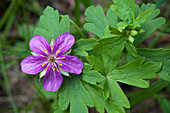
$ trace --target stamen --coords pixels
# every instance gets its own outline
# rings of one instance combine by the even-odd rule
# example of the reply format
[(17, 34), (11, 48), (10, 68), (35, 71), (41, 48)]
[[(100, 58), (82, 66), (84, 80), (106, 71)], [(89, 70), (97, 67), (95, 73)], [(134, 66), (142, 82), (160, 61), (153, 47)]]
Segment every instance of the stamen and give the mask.
[(44, 49), (44, 52), (47, 53), (47, 51), (48, 50)]
[(53, 50), (53, 46), (51, 46), (52, 51)]
[(47, 63), (43, 63), (42, 66), (43, 66)]
[(63, 59), (65, 59), (65, 57), (60, 58)]
[(56, 68), (57, 72), (59, 72), (58, 68)]
[(52, 67), (53, 71), (55, 71), (55, 69), (56, 68)]
[(47, 68), (47, 66), (45, 69), (46, 72)]
[(62, 66), (62, 64), (58, 63), (59, 66)]
[(59, 50), (56, 52), (59, 53), (61, 51)]
[(38, 54), (39, 56), (43, 56), (44, 55)]

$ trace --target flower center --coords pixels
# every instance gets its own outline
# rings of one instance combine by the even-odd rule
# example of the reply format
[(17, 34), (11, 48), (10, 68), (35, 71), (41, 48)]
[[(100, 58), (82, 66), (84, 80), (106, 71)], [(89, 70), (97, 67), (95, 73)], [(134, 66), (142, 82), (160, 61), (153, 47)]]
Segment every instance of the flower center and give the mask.
[(49, 56), (51, 57), (49, 58), (50, 62), (54, 63), (55, 62), (55, 58), (53, 56)]

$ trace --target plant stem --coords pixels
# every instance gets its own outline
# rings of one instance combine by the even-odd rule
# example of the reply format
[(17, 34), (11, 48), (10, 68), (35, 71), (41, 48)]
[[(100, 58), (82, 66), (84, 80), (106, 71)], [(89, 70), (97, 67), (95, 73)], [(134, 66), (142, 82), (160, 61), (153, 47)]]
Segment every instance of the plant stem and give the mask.
[(151, 96), (165, 87), (167, 87), (170, 83), (169, 82), (162, 79), (160, 79), (158, 80), (152, 84), (149, 88), (142, 90), (136, 93), (130, 100), (131, 107), (132, 107), (146, 99)]
[(143, 108), (139, 111), (139, 113), (143, 113), (144, 110), (148, 107), (149, 107), (149, 106), (155, 99), (156, 98), (152, 98)]
[(32, 106), (38, 96), (40, 92), (40, 90), (38, 90), (33, 98), (31, 102), (26, 109), (26, 113), (28, 113)]
[[(2, 76), (3, 76), (6, 89), (8, 95), (10, 99), (13, 109), (14, 113), (18, 113), (16, 105), (13, 99), (12, 94), (10, 90), (9, 84), (6, 72), (5, 64), (4, 61), (3, 54), (0, 53), (0, 62), (1, 66)], [(2, 45), (0, 41), (0, 52), (2, 49)]]
[[(81, 36), (85, 39), (86, 39), (86, 38), (79, 27), (78, 26), (75, 22), (70, 19), (70, 23), (72, 23), (76, 28), (79, 32)], [(61, 15), (60, 15), (61, 18), (65, 16)]]
[(38, 87), (34, 84), (30, 78), (31, 77), (26, 76), (31, 85), (37, 90), (37, 92), (33, 99), (31, 103), (26, 110), (26, 113), (29, 111), (34, 102), (38, 95), (39, 94), (41, 94), (40, 97), (43, 101), (45, 104), (45, 105), (49, 107), (48, 109), (49, 113), (50, 113), (50, 109), (51, 103), (50, 102), (46, 97), (41, 91), (42, 86)]
[[(36, 85), (31, 81), (30, 77), (26, 76), (30, 84), (38, 91), (42, 88), (40, 87), (41, 88), (36, 87)], [(48, 100), (40, 90), (40, 93), (43, 99), (44, 100), (48, 102)]]

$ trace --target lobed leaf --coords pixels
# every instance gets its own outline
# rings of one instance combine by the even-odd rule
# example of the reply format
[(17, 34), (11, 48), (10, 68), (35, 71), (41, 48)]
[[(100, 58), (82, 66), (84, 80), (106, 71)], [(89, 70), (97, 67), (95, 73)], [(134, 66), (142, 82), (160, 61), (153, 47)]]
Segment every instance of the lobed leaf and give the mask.
[(135, 47), (131, 44), (129, 43), (131, 42), (126, 42), (126, 44), (125, 44), (127, 52), (131, 55), (135, 57), (139, 57), (138, 53), (137, 52)]
[(88, 39), (81, 39), (75, 42), (74, 46), (73, 47), (73, 53), (77, 55), (84, 56), (88, 56), (88, 53), (85, 51), (89, 51), (92, 50), (95, 45), (97, 44), (97, 40), (92, 38)]
[(141, 24), (147, 21), (150, 16), (152, 12), (152, 10), (146, 10), (142, 12), (139, 12), (138, 16), (135, 20), (134, 24), (137, 23), (137, 24)]
[(116, 4), (111, 5), (111, 9), (113, 10), (120, 19), (126, 21), (130, 23), (133, 22), (134, 18), (134, 14), (135, 0), (114, 0), (112, 1)]
[[(104, 93), (107, 92), (109, 93), (110, 97), (113, 101), (115, 103), (119, 106), (119, 108), (123, 109), (123, 107), (128, 108), (130, 108), (130, 105), (128, 100), (124, 93), (117, 82), (115, 80), (111, 79), (108, 77), (107, 78), (107, 79), (105, 83), (104, 92)], [(107, 98), (105, 97), (105, 99), (109, 99)]]
[(69, 108), (67, 107), (70, 106), (70, 113), (88, 113), (88, 111), (87, 106), (92, 107), (94, 106), (93, 102), (91, 98), (83, 86), (81, 82), (77, 76), (72, 76), (71, 78), (65, 77), (64, 76), (64, 80), (58, 94), (58, 104), (61, 111), (64, 111)]
[(103, 113), (105, 113), (105, 109), (108, 113), (125, 113), (125, 111), (123, 109), (119, 108), (119, 106), (110, 99), (104, 100), (103, 96), (101, 92), (101, 88), (96, 86), (92, 86), (88, 84), (85, 84), (84, 86), (88, 92), (88, 93), (91, 97), (94, 103), (94, 105), (98, 112)]
[(118, 62), (121, 57), (122, 53), (123, 49), (124, 51), (125, 38), (120, 36), (120, 37), (109, 38), (105, 38), (98, 41), (99, 43), (98, 45), (94, 46), (94, 49), (93, 50), (98, 53), (101, 54), (102, 58), (102, 60), (104, 63), (105, 68), (106, 72), (107, 73), (111, 72), (117, 65)]
[(86, 24), (85, 22), (84, 28), (89, 31), (93, 33), (99, 37), (99, 38), (103, 38), (104, 31), (107, 25), (109, 25), (113, 27), (117, 27), (116, 26), (118, 19), (117, 21), (117, 17), (114, 12), (110, 9), (107, 11), (106, 17), (105, 15), (102, 7), (101, 6), (93, 7), (95, 6), (91, 6), (85, 10), (85, 14), (86, 18), (84, 19), (88, 22)]
[[(157, 7), (153, 4), (147, 3), (149, 4), (144, 5), (146, 4), (142, 4), (141, 8), (140, 9), (137, 5), (135, 8), (135, 15), (139, 15), (141, 11), (143, 13), (145, 14), (142, 16), (144, 16), (142, 20), (141, 18), (141, 22), (144, 24), (141, 24), (141, 30), (142, 28), (145, 32), (142, 33), (137, 36), (136, 37), (134, 43), (135, 46), (137, 46), (141, 43), (147, 38), (150, 36), (148, 35), (152, 35), (150, 34), (159, 28), (165, 23), (165, 19), (163, 17), (159, 17), (155, 19), (154, 18), (159, 15), (160, 11), (160, 10), (155, 8)], [(145, 21), (147, 22), (143, 23), (145, 19)], [(147, 16), (145, 13), (148, 13)], [(150, 12), (151, 11), (153, 12)]]
[(157, 63), (149, 62), (144, 63), (145, 59), (144, 58), (140, 58), (135, 60), (134, 61), (127, 64), (112, 71), (112, 72), (108, 74), (108, 77), (113, 80), (124, 83), (130, 85), (136, 86), (138, 87), (145, 88), (149, 87), (149, 85), (148, 81), (142, 80), (143, 79), (151, 79), (156, 77), (158, 75), (155, 73), (159, 71), (161, 67), (161, 63)]
[(145, 59), (144, 58), (140, 58), (135, 60), (134, 61), (127, 64), (112, 71), (113, 72), (108, 73), (107, 79), (104, 86), (104, 98), (107, 99), (110, 97), (113, 101), (115, 103), (121, 108), (123, 109), (123, 107), (128, 108), (130, 108), (130, 105), (128, 100), (126, 96), (125, 95), (117, 82), (125, 83), (126, 84), (135, 86), (143, 88), (145, 88), (149, 87), (149, 82), (142, 79), (149, 79), (154, 78), (157, 76), (156, 73), (157, 72), (159, 71), (161, 67), (161, 63), (156, 63), (148, 62), (144, 63)]
[(88, 64), (84, 64), (84, 68), (82, 74), (81, 79), (88, 83), (95, 85), (97, 85), (97, 83), (99, 83), (105, 80), (105, 77), (100, 74), (100, 73), (95, 70), (91, 70), (92, 68), (93, 67)]
[(149, 22), (142, 24), (141, 27), (144, 31), (145, 29), (145, 32), (140, 34), (135, 38), (134, 45), (137, 46), (141, 43), (147, 38), (150, 36), (148, 35), (152, 35), (150, 34), (159, 28), (165, 23), (165, 19), (162, 17), (158, 17), (160, 18), (157, 18), (153, 20), (152, 20)]
[(53, 9), (52, 7), (48, 6), (47, 6), (44, 11), (42, 16), (40, 18), (39, 25), (40, 26), (35, 29), (33, 34), (36, 35), (40, 35), (44, 37), (49, 42), (53, 36), (54, 40), (55, 39), (60, 35), (63, 33), (68, 32), (69, 32), (70, 25), (70, 21), (68, 16), (67, 15), (62, 18), (60, 22), (59, 20), (60, 20), (58, 11)]
[(97, 57), (98, 56), (90, 55), (92, 56), (88, 56), (86, 57), (88, 61), (90, 64), (90, 65), (95, 66), (93, 68), (103, 74), (105, 74), (106, 73), (105, 68), (105, 67), (102, 60)]
[(162, 68), (160, 72), (158, 74), (161, 78), (165, 80), (170, 81), (170, 49), (137, 49), (138, 54), (141, 56), (146, 57), (146, 60), (149, 61), (158, 62), (162, 62)]

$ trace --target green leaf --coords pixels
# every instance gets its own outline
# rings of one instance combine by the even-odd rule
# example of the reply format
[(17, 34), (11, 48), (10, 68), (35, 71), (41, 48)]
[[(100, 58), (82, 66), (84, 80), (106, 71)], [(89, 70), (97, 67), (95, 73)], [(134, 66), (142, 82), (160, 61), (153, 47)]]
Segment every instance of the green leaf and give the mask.
[[(121, 34), (117, 34), (120, 32), (116, 32), (119, 30), (113, 31), (113, 29), (117, 29), (110, 26), (106, 26), (105, 30), (104, 31), (103, 38), (109, 38), (113, 37), (111, 38), (116, 37), (119, 35)], [(113, 28), (112, 31), (111, 33), (111, 29), (109, 28)]]
[(103, 85), (104, 83), (103, 88), (103, 92), (104, 100), (106, 100), (110, 97), (110, 93), (107, 82), (107, 78), (106, 81), (104, 81)]
[(146, 10), (143, 12), (139, 12), (139, 14), (137, 18), (135, 20), (134, 24), (137, 23), (137, 24), (141, 24), (147, 21), (150, 16), (152, 12), (152, 10)]
[(86, 57), (88, 61), (93, 67), (93, 68), (103, 74), (105, 74), (106, 73), (105, 68), (105, 67), (102, 60), (97, 57), (93, 55), (89, 56)]
[(105, 38), (98, 41), (99, 43), (99, 44), (95, 46), (93, 50), (98, 53), (102, 55), (102, 60), (103, 60), (106, 72), (107, 73), (111, 72), (117, 65), (118, 62), (121, 57), (123, 49), (124, 49), (125, 39), (125, 38), (120, 36), (120, 37), (109, 38)]
[(118, 26), (118, 30), (122, 32), (129, 24), (126, 22), (122, 21), (118, 23), (117, 26)]
[(84, 19), (88, 22), (86, 24), (85, 22), (84, 28), (89, 31), (93, 33), (99, 37), (100, 38), (102, 38), (104, 33), (104, 31), (107, 25), (109, 25), (113, 27), (116, 27), (117, 21), (117, 17), (111, 9), (108, 10), (106, 16), (105, 15), (102, 7), (101, 6), (97, 6), (97, 7), (92, 6), (90, 7), (85, 10), (85, 14), (86, 18)]
[(108, 25), (112, 27), (117, 28), (118, 19), (117, 15), (113, 12), (111, 8), (109, 8), (107, 12), (106, 17), (108, 21)]
[(92, 38), (88, 39), (81, 39), (77, 41), (76, 42), (73, 47), (73, 53), (77, 55), (84, 56), (88, 56), (88, 53), (85, 51), (89, 51), (92, 50), (95, 45), (97, 44), (97, 40)]
[(129, 102), (127, 98), (121, 89), (118, 83), (117, 82), (125, 83), (126, 84), (135, 86), (143, 88), (149, 87), (149, 82), (148, 82), (142, 79), (148, 79), (155, 78), (156, 76), (156, 72), (158, 72), (159, 71), (161, 67), (161, 63), (156, 63), (148, 62), (144, 63), (145, 59), (144, 58), (140, 58), (135, 60), (134, 61), (127, 64), (114, 70), (108, 74), (107, 79), (104, 86), (104, 98), (106, 99), (110, 96), (114, 103), (115, 103), (120, 106), (119, 107), (123, 109), (123, 107), (128, 108), (130, 108), (130, 106)]
[(145, 88), (149, 87), (149, 82), (141, 79), (151, 79), (156, 77), (157, 76), (156, 72), (158, 72), (160, 70), (161, 66), (162, 63), (158, 63), (148, 62), (144, 63), (145, 59), (143, 58), (139, 58), (134, 61), (127, 64), (114, 70), (110, 73), (108, 75), (109, 78), (115, 81), (121, 82), (126, 84), (136, 86), (138, 87)]
[(128, 23), (133, 22), (134, 18), (134, 14), (135, 0), (114, 0), (112, 1), (116, 4), (112, 5), (111, 4), (111, 8), (114, 12), (114, 14), (115, 12), (117, 16), (121, 19), (125, 21), (126, 21), (130, 22)]
[(105, 101), (105, 108), (108, 113), (125, 113), (125, 110), (117, 105), (118, 104), (116, 104), (112, 101), (114, 100), (108, 99), (106, 100)]
[(138, 53), (137, 53), (136, 49), (133, 45), (128, 42), (125, 43), (127, 44), (125, 44), (127, 52), (131, 55), (135, 57), (139, 57)]
[(142, 4), (141, 8), (137, 7), (135, 7), (135, 12), (136, 14), (134, 15), (139, 15), (139, 12), (146, 12), (146, 14), (148, 10), (151, 10), (152, 12), (150, 16), (148, 17), (148, 15), (144, 15), (147, 16), (147, 18), (145, 16), (145, 20), (147, 19), (147, 21), (145, 23), (141, 24), (141, 30), (142, 28), (145, 32), (142, 33), (137, 36), (136, 37), (134, 43), (135, 46), (137, 46), (141, 43), (147, 38), (150, 36), (148, 35), (152, 35), (150, 34), (159, 28), (165, 23), (165, 19), (162, 17), (161, 17), (154, 19), (155, 17), (159, 15), (160, 11), (160, 10), (155, 8), (157, 7), (153, 4), (147, 3), (149, 4), (144, 5), (146, 4)]
[(64, 111), (65, 110), (68, 108), (69, 105), (70, 109), (70, 113), (88, 113), (88, 109), (87, 106), (92, 107), (94, 106), (93, 102), (91, 98), (83, 86), (81, 82), (77, 76), (80, 76), (78, 75), (74, 76), (70, 77), (72, 78), (66, 77), (65, 76), (62, 84), (62, 85), (59, 90), (58, 96), (59, 100), (58, 98), (58, 103), (60, 110)]
[(81, 79), (91, 84), (96, 85), (98, 84), (96, 83), (99, 83), (105, 80), (105, 77), (100, 74), (100, 73), (95, 70), (91, 70), (92, 68), (93, 67), (88, 64), (84, 64), (84, 68), (82, 74)]
[(130, 105), (128, 100), (124, 93), (117, 82), (115, 80), (111, 79), (108, 77), (105, 83), (105, 85), (107, 89), (104, 89), (104, 91), (105, 91), (109, 90), (110, 96), (110, 97), (113, 101), (115, 103), (122, 109), (123, 109), (123, 106), (127, 108), (130, 108)]
[(158, 74), (161, 78), (170, 82), (170, 49), (138, 49), (137, 51), (140, 56), (146, 57), (146, 60), (156, 62), (162, 62), (163, 66), (162, 64), (162, 68), (161, 70)]
[(110, 113), (125, 113), (125, 111), (119, 108), (119, 106), (114, 103), (111, 99), (104, 100), (103, 98), (102, 91), (100, 87), (92, 86), (88, 84), (85, 84), (84, 86), (88, 92), (88, 93), (91, 97), (94, 103), (94, 105), (98, 112), (103, 113), (106, 111), (104, 110), (105, 108), (107, 112)]
[(142, 90), (136, 93), (130, 100), (131, 107), (132, 107), (144, 100), (151, 96), (155, 93), (166, 87), (170, 85), (170, 83), (164, 80), (160, 79), (158, 80), (152, 84), (149, 88)]
[(147, 10), (152, 10), (152, 14), (150, 15), (149, 20), (151, 20), (155, 18), (155, 17), (159, 15), (160, 11), (160, 9), (156, 8), (156, 5), (154, 4), (148, 3), (146, 4), (142, 4), (140, 10), (142, 12), (146, 11)]
[(69, 113), (71, 112), (67, 111), (58, 110), (53, 113)]
[(110, 26), (109, 25), (109, 29), (111, 32), (109, 33), (116, 35), (121, 35), (122, 33), (117, 29)]
[(62, 18), (60, 22), (59, 21), (59, 15), (58, 11), (53, 9), (52, 7), (48, 6), (47, 6), (43, 13), (43, 14), (40, 18), (39, 28), (38, 26), (34, 31), (34, 35), (40, 35), (44, 37), (49, 42), (52, 37), (55, 39), (60, 35), (63, 33), (68, 32), (69, 32), (70, 25), (70, 21), (68, 16), (67, 15)]
[(148, 35), (152, 35), (150, 34), (159, 28), (165, 23), (165, 19), (162, 17), (158, 17), (160, 18), (157, 18), (153, 20), (152, 20), (149, 22), (142, 24), (141, 27), (145, 32), (140, 34), (135, 38), (134, 45), (137, 46), (141, 43), (147, 38), (150, 36)]

